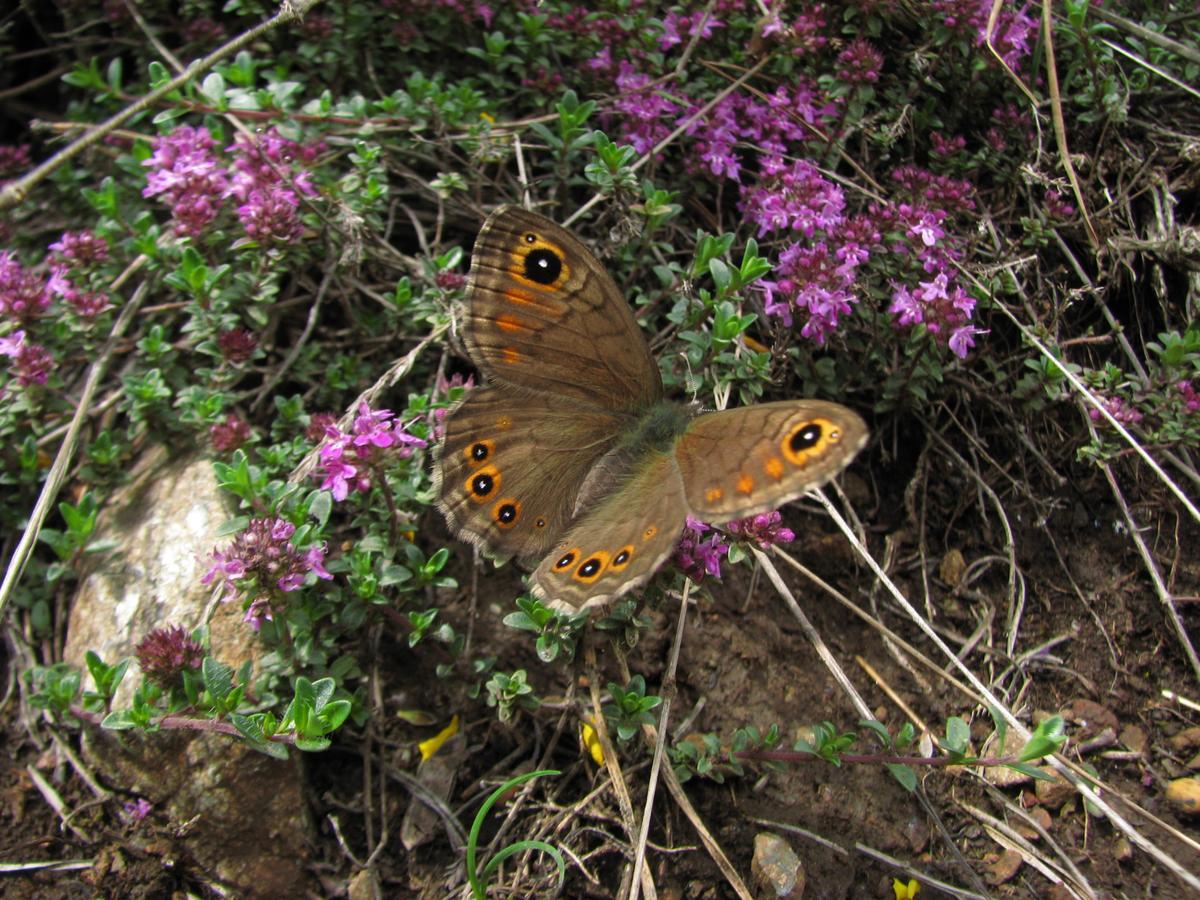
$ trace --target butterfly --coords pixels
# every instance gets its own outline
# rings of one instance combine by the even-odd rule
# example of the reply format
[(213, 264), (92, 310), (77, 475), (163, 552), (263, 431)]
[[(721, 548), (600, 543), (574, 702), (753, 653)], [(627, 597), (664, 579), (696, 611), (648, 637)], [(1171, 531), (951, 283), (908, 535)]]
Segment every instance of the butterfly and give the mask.
[(793, 400), (709, 413), (665, 399), (659, 369), (631, 309), (605, 268), (577, 237), (548, 218), (507, 205), (490, 214), (476, 239), (467, 288), (467, 309), (459, 332), (469, 356), (487, 380), (447, 413), (435, 465), (439, 504), (452, 531), (496, 557), (538, 560), (530, 585), (534, 595), (560, 609), (577, 610), (601, 605), (646, 582), (672, 553), (689, 517), (720, 523), (773, 509), (828, 481), (848, 464), (867, 441), (868, 430), (860, 416), (840, 405), (816, 400)]

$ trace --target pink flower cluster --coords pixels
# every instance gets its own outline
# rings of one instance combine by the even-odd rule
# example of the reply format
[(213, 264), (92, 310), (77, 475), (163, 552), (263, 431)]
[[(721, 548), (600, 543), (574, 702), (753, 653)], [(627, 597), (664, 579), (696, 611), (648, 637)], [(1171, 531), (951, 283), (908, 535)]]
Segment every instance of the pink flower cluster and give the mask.
[(796, 537), (792, 530), (783, 526), (779, 510), (765, 513), (732, 521), (724, 525), (725, 529), (740, 540), (755, 544), (759, 549), (766, 550), (776, 543), (791, 543)]
[(295, 525), (278, 517), (252, 519), (224, 551), (214, 550), (211, 555), (213, 564), (201, 581), (206, 585), (218, 581), (224, 585), (223, 603), (241, 597), (248, 601), (244, 619), (256, 631), (260, 630), (263, 622), (273, 620), (275, 609), (283, 594), (292, 592), (301, 587), (310, 573), (327, 581), (333, 577), (324, 567), (325, 550), (323, 544), (314, 544), (304, 549), (298, 548), (289, 541), (296, 531)]
[(1182, 398), (1185, 409), (1190, 413), (1200, 411), (1200, 392), (1197, 391), (1192, 381), (1187, 380), (1183, 380), (1176, 383), (1176, 388)]
[(54, 365), (54, 360), (44, 346), (28, 341), (24, 330), (19, 329), (0, 339), (0, 356), (5, 356), (12, 360), (11, 370), (21, 386), (26, 387), (33, 384), (45, 384), (48, 379), (49, 370)]
[[(1001, 6), (991, 37), (992, 43), (1006, 64), (1015, 70), (1030, 53), (1038, 31), (1038, 20), (1031, 10), (1031, 4), (1025, 4), (1015, 9), (1006, 4)], [(987, 25), (993, 6), (992, 0), (933, 0), (932, 7), (942, 13), (944, 25), (949, 28), (973, 32), (977, 45), (984, 46), (987, 36)]]
[(108, 261), (109, 251), (105, 240), (89, 231), (65, 232), (58, 241), (49, 246), (49, 277), (24, 267), (11, 251), (0, 251), (0, 331), (11, 328), (0, 340), (0, 355), (11, 359), (10, 370), (22, 386), (45, 384), (54, 361), (47, 349), (36, 340), (44, 317), (48, 314), (56, 298), (62, 300), (80, 319), (91, 320), (112, 307), (107, 294), (77, 286), (76, 282), (87, 283), (95, 269)]
[(326, 430), (326, 441), (318, 453), (324, 476), (321, 487), (330, 490), (336, 501), (344, 501), (351, 491), (366, 492), (372, 487), (371, 473), (387, 459), (402, 459), (410, 457), (415, 449), (426, 447), (426, 441), (407, 432), (404, 423), (393, 421), (394, 413), (387, 409), (371, 410), (368, 404), (363, 401), (349, 433), (344, 433), (331, 424)]
[(207, 128), (184, 125), (155, 140), (153, 156), (143, 164), (149, 168), (144, 197), (160, 197), (171, 209), (174, 231), (181, 237), (200, 238), (221, 213), (225, 200), (232, 197), (238, 204), (235, 211), (249, 240), (263, 245), (295, 243), (304, 229), (299, 218), (300, 197), (316, 195), (309, 171), (303, 167), (311, 164), (325, 147), (322, 143), (301, 144), (281, 136), (275, 128), (254, 137), (239, 134), (225, 152), (233, 157), (228, 167), (216, 151), (216, 142)]
[(201, 667), (204, 655), (204, 647), (192, 638), (184, 627), (175, 625), (157, 628), (148, 633), (137, 645), (134, 652), (143, 674), (148, 678), (166, 687), (178, 684), (184, 671), (197, 670)]
[[(1103, 399), (1103, 405), (1106, 411), (1119, 423), (1123, 425), (1136, 424), (1143, 419), (1143, 414), (1121, 397), (1111, 397)], [(1094, 421), (1105, 421), (1100, 410), (1091, 406), (1088, 410), (1090, 418)]]
[(721, 561), (727, 555), (729, 547), (722, 534), (707, 524), (688, 516), (686, 522), (686, 526), (672, 558), (673, 564), (695, 583), (701, 583), (706, 576), (721, 579)]

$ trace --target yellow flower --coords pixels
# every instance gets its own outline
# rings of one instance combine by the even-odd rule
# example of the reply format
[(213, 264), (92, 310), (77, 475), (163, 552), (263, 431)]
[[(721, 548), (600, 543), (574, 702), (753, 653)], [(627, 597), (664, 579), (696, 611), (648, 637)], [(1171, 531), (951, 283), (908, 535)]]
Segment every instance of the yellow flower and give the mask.
[(919, 891), (920, 885), (916, 879), (912, 879), (906, 884), (897, 879), (893, 879), (893, 888), (896, 900), (913, 900)]
[(422, 761), (427, 760), (435, 754), (445, 742), (459, 732), (459, 715), (454, 715), (449, 725), (434, 736), (418, 744), (418, 748)]
[(491, 124), (495, 124), (495, 117), (487, 112), (480, 112), (480, 118)]
[(585, 722), (581, 723), (580, 738), (584, 749), (588, 751), (597, 766), (604, 766), (604, 760), (602, 747), (598, 737), (594, 729)]

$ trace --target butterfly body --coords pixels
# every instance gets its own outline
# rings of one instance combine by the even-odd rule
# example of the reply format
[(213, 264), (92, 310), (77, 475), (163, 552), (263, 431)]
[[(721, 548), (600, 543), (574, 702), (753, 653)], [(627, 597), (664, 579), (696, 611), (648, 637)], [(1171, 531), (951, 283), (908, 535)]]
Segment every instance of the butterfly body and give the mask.
[(493, 212), (479, 233), (473, 257), (462, 336), (470, 356), (488, 378), (488, 384), (471, 392), (447, 417), (436, 466), (440, 504), (453, 531), (500, 557), (542, 558), (532, 577), (534, 593), (560, 607), (579, 609), (603, 603), (646, 581), (672, 552), (688, 516), (718, 522), (769, 510), (828, 480), (848, 463), (867, 440), (866, 426), (856, 414), (836, 404), (810, 400), (787, 401), (713, 413), (663, 399), (660, 373), (629, 307), (603, 267), (575, 236), (548, 219), (511, 206)]

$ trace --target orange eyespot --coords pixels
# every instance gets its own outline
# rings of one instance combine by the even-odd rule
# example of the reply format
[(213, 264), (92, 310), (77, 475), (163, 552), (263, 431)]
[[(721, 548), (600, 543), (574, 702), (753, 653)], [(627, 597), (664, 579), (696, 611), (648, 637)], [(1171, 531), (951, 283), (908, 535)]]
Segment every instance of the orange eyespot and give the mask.
[(522, 504), (514, 498), (503, 498), (492, 508), (492, 519), (497, 526), (503, 529), (508, 529), (514, 527), (520, 519)]
[(598, 550), (591, 553), (579, 565), (572, 576), (575, 580), (585, 584), (592, 584), (602, 575), (608, 563), (610, 556), (607, 552)]
[(613, 557), (609, 566), (613, 571), (623, 571), (629, 564), (634, 554), (634, 546), (631, 544), (627, 544), (620, 549)]
[(509, 273), (524, 287), (543, 291), (559, 286), (569, 280), (571, 272), (562, 248), (534, 233), (525, 233), (523, 243), (515, 249), (511, 256), (512, 263), (508, 268)]
[(536, 330), (515, 316), (508, 314), (502, 314), (496, 318), (495, 322), (498, 328), (502, 331), (508, 333), (518, 333), (531, 334)]
[(501, 359), (505, 364), (514, 365), (520, 362), (522, 358), (522, 354), (515, 348), (511, 347), (505, 347), (501, 349)]
[(778, 457), (772, 456), (765, 461), (764, 466), (764, 470), (769, 477), (776, 481), (780, 481), (784, 473), (784, 467), (782, 462)]
[(465, 487), (468, 493), (475, 502), (483, 502), (495, 495), (499, 491), (502, 481), (501, 473), (494, 465), (486, 464), (480, 467), (465, 480)]
[(818, 418), (797, 424), (781, 442), (780, 447), (785, 458), (795, 465), (802, 465), (812, 455), (822, 454), (826, 444), (832, 440), (840, 440), (840, 433), (828, 419)]
[(722, 488), (713, 486), (707, 489), (705, 493), (705, 498), (706, 502), (713, 503), (719, 501), (723, 498), (724, 492)]
[(645, 528), (642, 535), (643, 542), (648, 541), (656, 535), (658, 530), (656, 526), (650, 525)]
[(496, 420), (496, 427), (502, 430), (508, 430), (513, 424), (511, 417), (507, 415), (501, 415)]
[(561, 554), (552, 567), (553, 571), (562, 571), (570, 567), (576, 560), (579, 556), (581, 550), (577, 547), (568, 550)]
[(747, 495), (751, 494), (754, 489), (754, 479), (749, 475), (745, 473), (741, 473), (736, 484), (736, 489), (740, 494)]
[(466, 458), (470, 466), (474, 467), (480, 465), (490, 458), (495, 453), (495, 442), (488, 439), (483, 439), (471, 443), (464, 449), (463, 454)]

